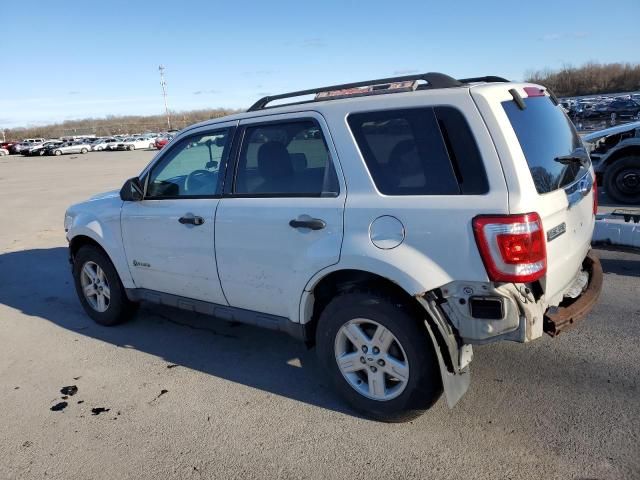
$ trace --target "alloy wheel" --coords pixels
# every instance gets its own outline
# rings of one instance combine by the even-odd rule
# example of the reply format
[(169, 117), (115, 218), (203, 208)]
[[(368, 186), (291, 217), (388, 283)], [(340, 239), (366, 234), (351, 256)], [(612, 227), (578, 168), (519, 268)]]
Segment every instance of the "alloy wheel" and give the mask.
[(336, 336), (334, 348), (336, 361), (339, 369), (349, 385), (362, 395), (373, 400), (388, 401), (400, 395), (406, 387), (409, 379), (409, 367), (408, 358), (401, 344), (389, 329), (377, 322), (369, 319), (357, 318), (345, 323), (339, 330)]
[(93, 309), (100, 313), (104, 312), (109, 308), (110, 302), (110, 290), (109, 283), (103, 270), (99, 265), (92, 261), (88, 261), (82, 266), (80, 279), (83, 293), (86, 300)]

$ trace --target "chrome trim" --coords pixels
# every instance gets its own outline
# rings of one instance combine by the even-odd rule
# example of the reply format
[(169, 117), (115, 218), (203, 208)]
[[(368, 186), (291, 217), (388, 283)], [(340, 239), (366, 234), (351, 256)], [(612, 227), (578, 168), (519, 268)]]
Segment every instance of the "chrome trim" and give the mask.
[(568, 201), (568, 208), (570, 209), (577, 203), (590, 193), (593, 187), (594, 180), (591, 174), (591, 169), (589, 169), (582, 177), (564, 188), (565, 193)]

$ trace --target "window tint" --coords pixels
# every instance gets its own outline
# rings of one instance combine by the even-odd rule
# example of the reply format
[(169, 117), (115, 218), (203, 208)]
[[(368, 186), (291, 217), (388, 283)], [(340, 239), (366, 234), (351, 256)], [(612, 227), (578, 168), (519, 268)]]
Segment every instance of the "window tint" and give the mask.
[(248, 195), (276, 195), (303, 196), (338, 195), (338, 181), (322, 133), (318, 125), (312, 120), (268, 124), (246, 128), (237, 170), (234, 193)]
[[(483, 193), (487, 190), (486, 177), (480, 156), (465, 119), (451, 107), (438, 107), (437, 113), (433, 108), (424, 108), (361, 113), (349, 115), (348, 122), (378, 190), (385, 195), (448, 195), (464, 193)], [(470, 178), (474, 173), (480, 176), (477, 180)], [(463, 169), (459, 160), (466, 162)]]
[(558, 161), (559, 157), (575, 154), (576, 149), (581, 148), (582, 144), (571, 122), (561, 108), (554, 105), (549, 97), (532, 97), (523, 99), (527, 108), (521, 110), (514, 101), (510, 100), (502, 103), (504, 109), (512, 125), (524, 154), (535, 185), (538, 193), (547, 193), (568, 185), (582, 176), (589, 168), (587, 156), (584, 165), (574, 162), (564, 162)]
[(187, 137), (173, 147), (152, 170), (149, 178), (146, 198), (167, 198), (197, 196), (210, 196), (219, 193), (219, 169), (223, 159), (227, 155), (230, 139), (229, 129)]

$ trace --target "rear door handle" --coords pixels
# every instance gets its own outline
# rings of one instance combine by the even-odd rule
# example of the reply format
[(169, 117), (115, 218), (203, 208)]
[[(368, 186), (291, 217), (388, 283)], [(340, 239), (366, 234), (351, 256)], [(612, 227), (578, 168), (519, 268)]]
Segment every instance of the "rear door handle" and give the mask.
[(198, 216), (194, 216), (190, 214), (188, 214), (184, 216), (179, 218), (178, 222), (185, 225), (189, 224), (191, 225), (198, 226), (204, 224), (205, 221), (203, 217)]
[(315, 218), (309, 218), (307, 219), (292, 219), (288, 224), (293, 228), (307, 228), (313, 230), (320, 230), (326, 227), (326, 223), (324, 220)]

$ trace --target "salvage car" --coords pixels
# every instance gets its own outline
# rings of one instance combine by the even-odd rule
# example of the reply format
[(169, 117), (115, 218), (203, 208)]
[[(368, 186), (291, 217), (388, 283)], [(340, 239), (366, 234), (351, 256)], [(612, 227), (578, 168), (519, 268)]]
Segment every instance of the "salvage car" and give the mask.
[(107, 138), (102, 138), (96, 140), (91, 143), (91, 151), (101, 151), (107, 149), (108, 146), (119, 143), (122, 140), (112, 137)]
[(65, 142), (53, 140), (55, 141), (50, 141), (35, 145), (35, 146), (31, 147), (27, 150), (23, 151), (22, 155), (31, 156), (41, 156), (47, 154), (47, 149), (51, 149), (61, 145)]
[(90, 150), (90, 146), (85, 143), (81, 142), (67, 142), (60, 145), (52, 147), (47, 148), (46, 153), (48, 155), (53, 155), (60, 156), (58, 155), (77, 153), (85, 154)]
[(139, 175), (126, 181), (122, 188), (71, 206), (63, 218), (76, 292), (87, 315), (101, 325), (111, 326), (130, 319), (140, 301), (152, 302), (288, 333), (316, 348), (321, 372), (349, 404), (369, 417), (386, 421), (407, 421), (432, 406), (443, 393), (452, 408), (468, 388), (474, 346), (509, 340), (526, 344), (546, 334), (555, 336), (582, 320), (595, 305), (602, 287), (602, 267), (590, 249), (597, 205), (593, 167), (575, 129), (555, 97), (541, 86), (491, 76), (458, 80), (437, 72), (324, 87), (261, 98), (246, 112), (199, 123), (181, 131)]
[(145, 137), (133, 137), (122, 142), (118, 144), (117, 149), (120, 150), (125, 150), (148, 149), (155, 149), (155, 138)]
[(4, 148), (0, 148), (0, 156), (10, 155), (9, 154), (9, 150), (8, 150)]
[(588, 149), (599, 184), (603, 186), (607, 195), (619, 203), (640, 205), (640, 121), (617, 126), (584, 135), (582, 139)]

